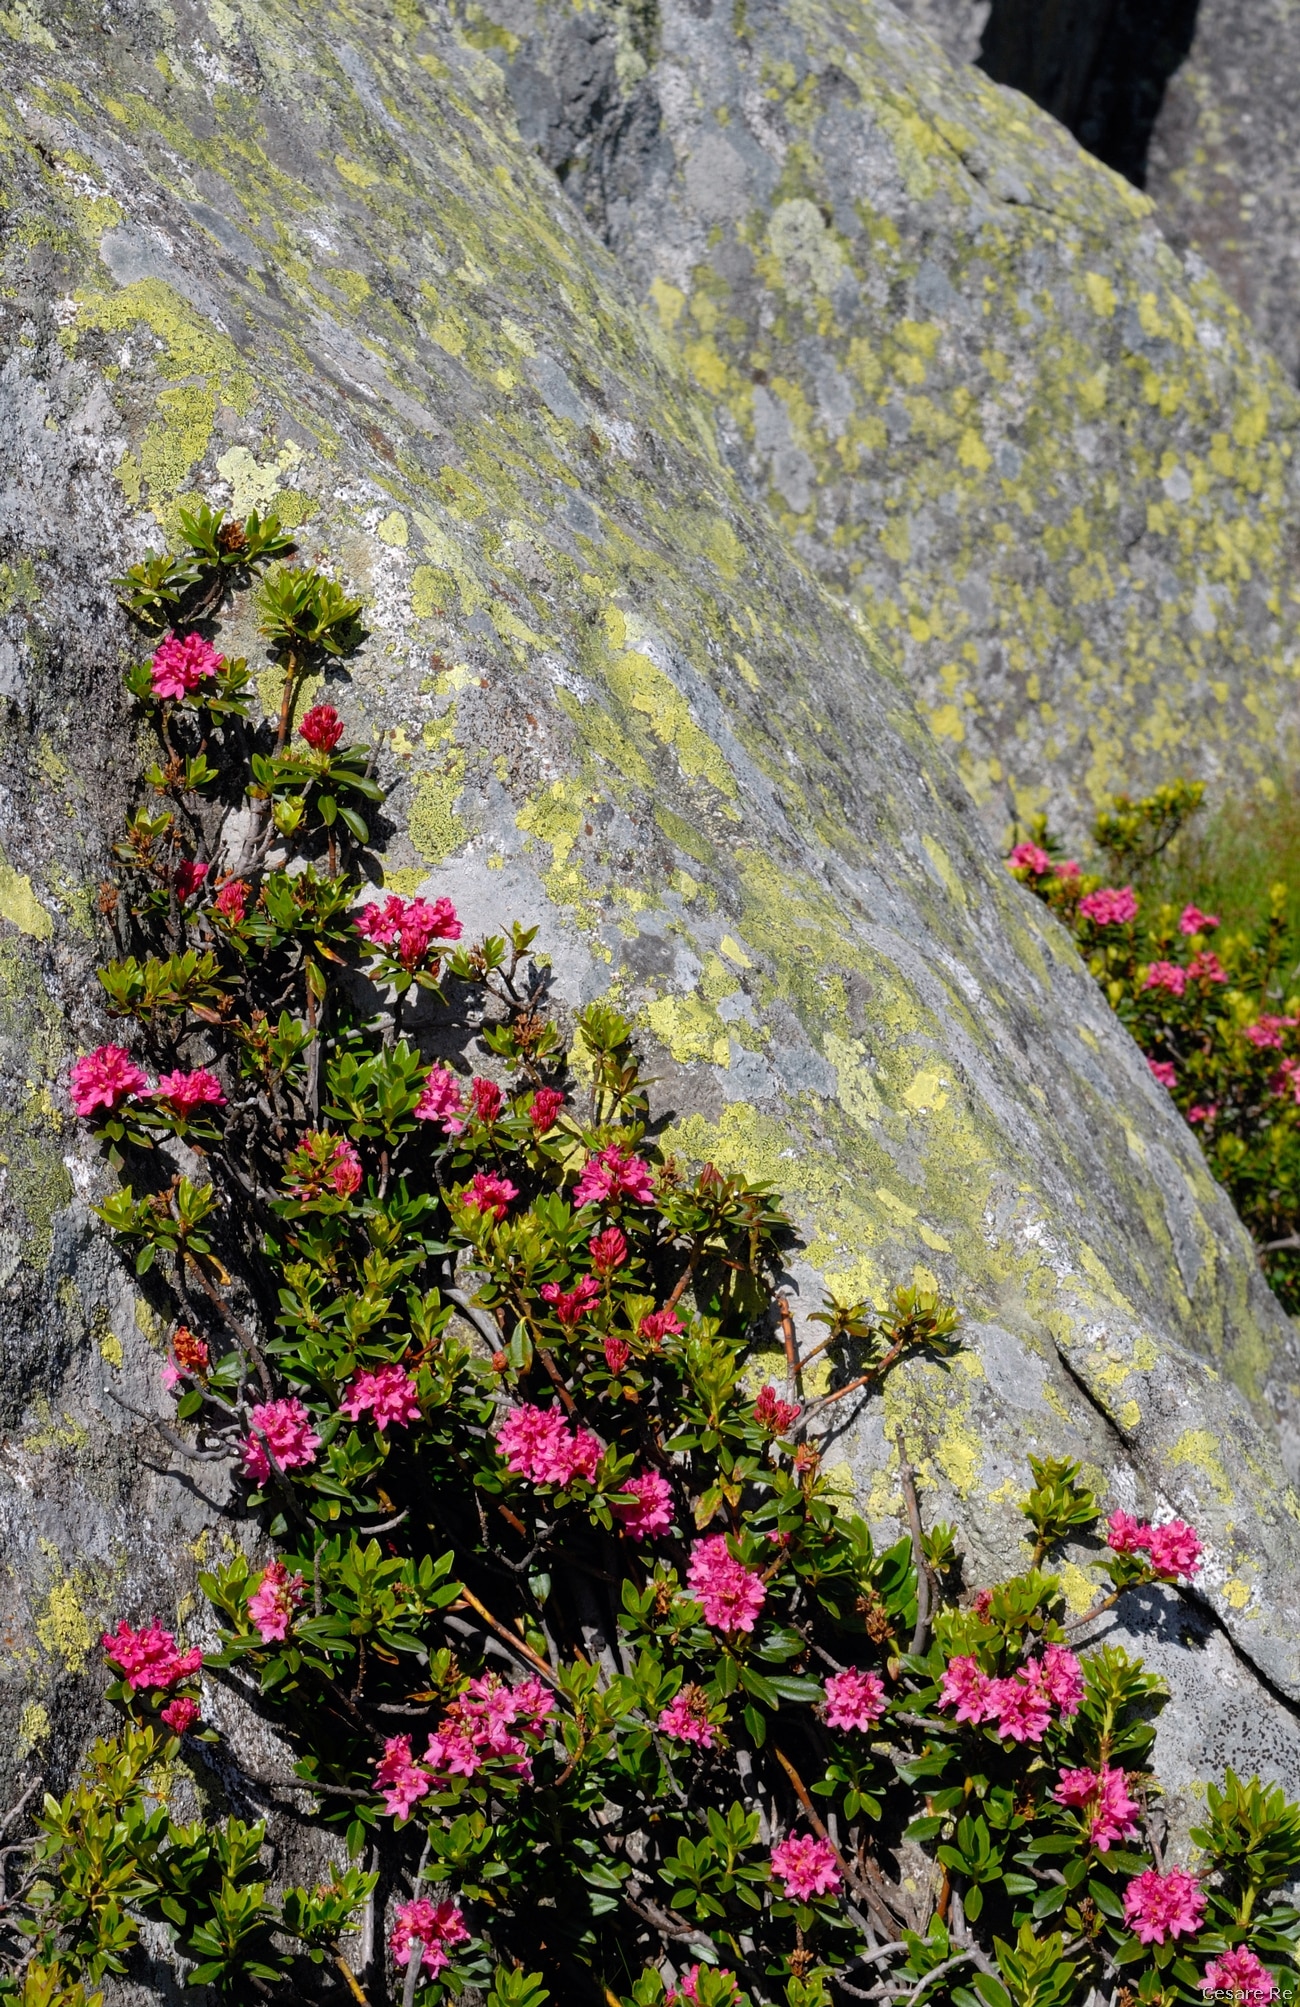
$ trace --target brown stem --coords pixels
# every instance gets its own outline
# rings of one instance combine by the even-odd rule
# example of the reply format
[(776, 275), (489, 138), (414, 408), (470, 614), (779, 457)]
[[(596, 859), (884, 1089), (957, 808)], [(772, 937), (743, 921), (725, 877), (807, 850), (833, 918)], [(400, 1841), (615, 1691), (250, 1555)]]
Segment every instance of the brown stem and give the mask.
[(368, 1999), (359, 1982), (342, 1954), (338, 1953), (336, 1957), (336, 1963), (356, 2001), (361, 2003), (361, 2007), (369, 2007)]
[(555, 1690), (560, 1691), (560, 1680), (554, 1669), (515, 1633), (497, 1619), (468, 1587), (461, 1583), (460, 1598), (514, 1651), (537, 1669)]
[(686, 1266), (669, 1296), (664, 1309), (671, 1311), (675, 1310), (685, 1291), (692, 1282), (702, 1249), (702, 1243), (698, 1240), (693, 1243), (691, 1252)]
[(795, 1327), (788, 1298), (782, 1293), (776, 1300), (783, 1337), (787, 1366), (787, 1396), (798, 1400), (802, 1406), (804, 1400), (802, 1370), (802, 1362), (799, 1357)]
[[(788, 1778), (803, 1810), (817, 1834), (830, 1848), (847, 1885), (876, 1914), (877, 1920), (883, 1927), (892, 1932), (897, 1924), (885, 1906), (884, 1896), (852, 1868), (847, 1859), (831, 1837), (795, 1767), (781, 1749), (773, 1743), (772, 1751)], [(877, 1869), (876, 1878), (883, 1884), (885, 1879)]]
[(905, 1499), (917, 1578), (917, 1618), (910, 1648), (912, 1654), (924, 1652), (928, 1639), (935, 1587), (932, 1570), (925, 1554), (923, 1532), (915, 1480), (915, 1472), (906, 1456), (901, 1434), (895, 1439), (899, 1457), (899, 1477)]
[(285, 658), (285, 685), (281, 706), (275, 749), (277, 755), (282, 752), (290, 730), (299, 670), (295, 652), (289, 649)]
[(255, 1341), (205, 1274), (198, 1260), (193, 1256), (187, 1256), (189, 1261), (206, 1295), (235, 1334), (246, 1355), (254, 1364), (264, 1393), (269, 1401), (273, 1392), (270, 1376)]

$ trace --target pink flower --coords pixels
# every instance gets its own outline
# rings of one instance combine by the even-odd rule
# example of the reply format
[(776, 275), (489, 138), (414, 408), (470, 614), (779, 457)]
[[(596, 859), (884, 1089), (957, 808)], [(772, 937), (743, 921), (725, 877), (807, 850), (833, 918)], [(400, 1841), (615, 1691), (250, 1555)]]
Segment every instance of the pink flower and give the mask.
[(1218, 1114), (1218, 1104), (1195, 1104), (1188, 1109), (1186, 1118), (1189, 1123), (1196, 1123), (1211, 1122)]
[(192, 859), (182, 859), (176, 866), (172, 874), (172, 882), (179, 902), (183, 904), (198, 890), (208, 875), (209, 865)]
[(998, 1736), (1019, 1743), (1040, 1741), (1051, 1722), (1051, 1704), (1049, 1696), (1036, 1673), (1036, 1667), (1027, 1667), (1022, 1674), (992, 1681), (987, 1691), (984, 1719), (995, 1722)]
[(1056, 875), (1058, 879), (1077, 879), (1080, 875), (1080, 866), (1076, 859), (1067, 859), (1059, 863), (1056, 867)]
[(1195, 1878), (1183, 1870), (1176, 1868), (1163, 1875), (1152, 1869), (1145, 1870), (1127, 1885), (1123, 1899), (1125, 1921), (1144, 1944), (1158, 1943), (1197, 1931), (1203, 1920), (1206, 1898)]
[[(206, 1341), (192, 1332), (184, 1325), (180, 1325), (173, 1336), (172, 1351), (178, 1370), (175, 1374), (176, 1381), (183, 1375), (206, 1375), (210, 1365), (210, 1354)], [(164, 1369), (165, 1384), (174, 1384), (166, 1380), (166, 1369)]]
[(571, 1330), (580, 1322), (590, 1305), (600, 1294), (600, 1286), (593, 1277), (580, 1278), (573, 1291), (565, 1292), (555, 1283), (543, 1284), (540, 1291), (542, 1299), (553, 1306), (557, 1320), (565, 1328)]
[(398, 1364), (386, 1363), (375, 1368), (358, 1370), (340, 1402), (340, 1411), (353, 1420), (358, 1420), (365, 1410), (371, 1410), (375, 1427), (382, 1431), (391, 1425), (408, 1426), (421, 1418), (415, 1381)]
[(1128, 1794), (1125, 1772), (1104, 1765), (1099, 1773), (1080, 1768), (1062, 1772), (1053, 1796), (1060, 1804), (1088, 1813), (1088, 1837), (1099, 1852), (1107, 1852), (1114, 1840), (1133, 1838), (1138, 1830), (1136, 1819), (1138, 1805)]
[(1220, 925), (1220, 916), (1204, 913), (1192, 903), (1184, 908), (1179, 921), (1179, 928), (1183, 935), (1189, 937), (1200, 932), (1212, 931)]
[(196, 632), (183, 635), (170, 634), (161, 642), (152, 659), (152, 692), (156, 698), (180, 701), (195, 690), (200, 683), (216, 674), (224, 665), (225, 658), (207, 641)]
[(1229, 976), (1214, 951), (1207, 950), (1194, 956), (1188, 968), (1188, 978), (1221, 984), (1229, 982)]
[(454, 1776), (474, 1777), (489, 1759), (505, 1760), (520, 1778), (531, 1777), (531, 1759), (527, 1743), (511, 1730), (517, 1726), (535, 1737), (554, 1708), (553, 1698), (534, 1677), (511, 1689), (496, 1673), (470, 1681), (465, 1691), (449, 1705), (435, 1733), (429, 1739), (424, 1759), (439, 1780), (448, 1781)]
[(673, 1514), (671, 1486), (660, 1473), (647, 1470), (630, 1476), (620, 1481), (620, 1490), (633, 1496), (637, 1503), (614, 1504), (611, 1509), (615, 1519), (633, 1539), (642, 1540), (667, 1529), (671, 1523)]
[(620, 1374), (630, 1358), (630, 1346), (623, 1338), (610, 1334), (604, 1338), (603, 1346), (606, 1363), (611, 1373)]
[(475, 1173), (469, 1185), (460, 1195), (463, 1203), (482, 1212), (493, 1214), (498, 1221), (504, 1218), (509, 1204), (518, 1194), (517, 1188), (508, 1180), (491, 1173)]
[(544, 1087), (535, 1093), (528, 1111), (530, 1121), (537, 1135), (544, 1135), (554, 1126), (560, 1109), (564, 1104), (566, 1097), (560, 1090)]
[(256, 1433), (248, 1435), (242, 1446), (245, 1473), (262, 1486), (271, 1478), (271, 1466), (267, 1453), (267, 1445), (281, 1470), (307, 1467), (314, 1463), (321, 1438), (312, 1430), (310, 1413), (296, 1396), (253, 1406), (249, 1418)]
[(773, 1385), (767, 1384), (761, 1390), (754, 1404), (753, 1419), (761, 1427), (774, 1436), (784, 1436), (793, 1425), (801, 1411), (799, 1404), (788, 1403), (778, 1398)]
[(160, 1711), (160, 1717), (177, 1736), (184, 1736), (199, 1717), (200, 1711), (198, 1703), (188, 1696), (180, 1696)]
[(444, 897), (431, 904), (423, 899), (406, 900), (397, 895), (389, 895), (382, 905), (370, 903), (353, 919), (356, 931), (376, 945), (393, 950), (406, 968), (411, 969), (426, 958), (433, 941), (444, 942), (458, 940), (463, 930), (452, 903)]
[[(666, 1998), (665, 2007), (698, 2007), (700, 1974), (706, 1969), (698, 1964), (688, 1969), (683, 1975), (680, 1989), (669, 1993)], [(715, 1979), (729, 1979), (731, 1983), (731, 1999), (733, 2007), (737, 2007), (741, 1997), (734, 1975), (726, 1968), (709, 1968)]]
[(972, 1606), (977, 1617), (983, 1622), (988, 1619), (991, 1608), (992, 1598), (992, 1591), (988, 1589), (983, 1589), (975, 1593)]
[(1082, 898), (1079, 903), (1079, 912), (1099, 926), (1127, 923), (1135, 917), (1138, 909), (1137, 898), (1131, 886), (1120, 888), (1102, 888)]
[(1187, 983), (1187, 970), (1178, 964), (1158, 959), (1150, 964), (1143, 986), (1144, 989), (1162, 989), (1177, 997), (1182, 997)]
[(1277, 1989), (1267, 1969), (1255, 1954), (1246, 1947), (1239, 1947), (1222, 1954), (1208, 1965), (1199, 1987), (1202, 1992), (1231, 1996), (1233, 2001), (1249, 2003), (1249, 2007), (1265, 2007), (1275, 1997)]
[(657, 1725), (660, 1731), (682, 1741), (707, 1749), (714, 1746), (717, 1738), (717, 1726), (709, 1720), (707, 1695), (697, 1686), (688, 1684), (660, 1714)]
[(825, 1717), (827, 1724), (833, 1728), (863, 1732), (867, 1731), (881, 1719), (885, 1711), (886, 1699), (883, 1681), (874, 1673), (850, 1669), (829, 1677), (825, 1684), (826, 1708)]
[(1284, 1032), (1296, 1026), (1297, 1022), (1295, 1018), (1264, 1013), (1253, 1023), (1242, 1028), (1242, 1035), (1259, 1049), (1279, 1049), (1284, 1044)]
[(284, 1563), (277, 1560), (270, 1563), (263, 1572), (257, 1588), (248, 1598), (248, 1612), (264, 1643), (284, 1640), (302, 1597), (304, 1582), (301, 1572), (290, 1577)]
[(1283, 1059), (1278, 1073), (1270, 1083), (1271, 1090), (1278, 1095), (1283, 1095), (1290, 1089), (1295, 1101), (1300, 1105), (1300, 1062), (1293, 1058)]
[(460, 1134), (466, 1125), (462, 1119), (465, 1107), (458, 1078), (448, 1067), (435, 1065), (428, 1076), (413, 1112), (416, 1119), (438, 1121), (447, 1134)]
[(837, 1893), (841, 1886), (841, 1877), (832, 1848), (826, 1840), (803, 1834), (793, 1834), (771, 1851), (770, 1864), (773, 1875), (783, 1883), (786, 1895), (805, 1900), (815, 1895)]
[(608, 1276), (626, 1262), (628, 1250), (625, 1236), (617, 1226), (611, 1226), (592, 1236), (588, 1243), (593, 1266), (599, 1275)]
[(666, 1335), (681, 1334), (683, 1327), (674, 1310), (665, 1308), (645, 1315), (640, 1321), (639, 1334), (657, 1349)]
[(328, 754), (336, 748), (343, 736), (344, 726), (336, 710), (328, 704), (318, 704), (309, 709), (299, 725), (299, 735), (315, 751)]
[(125, 1100), (145, 1090), (148, 1084), (146, 1076), (119, 1045), (107, 1044), (74, 1062), (70, 1077), (70, 1097), (78, 1117), (89, 1117), (100, 1104), (111, 1113)]
[(494, 1123), (500, 1114), (502, 1105), (502, 1095), (500, 1087), (494, 1082), (482, 1077), (475, 1077), (471, 1083), (471, 1100), (475, 1117), (485, 1123)]
[(688, 1569), (687, 1580), (691, 1595), (702, 1605), (705, 1620), (711, 1627), (728, 1632), (751, 1632), (766, 1597), (766, 1588), (760, 1576), (733, 1557), (724, 1535), (716, 1535), (695, 1543)]
[(214, 910), (224, 919), (235, 926), (244, 920), (250, 886), (240, 878), (233, 878), (225, 881), (218, 890), (214, 902)]
[(594, 1203), (606, 1203), (623, 1196), (643, 1205), (654, 1201), (649, 1166), (638, 1157), (621, 1152), (611, 1144), (587, 1160), (573, 1195), (575, 1209)]
[(1151, 1529), (1147, 1523), (1139, 1521), (1120, 1509), (1111, 1513), (1107, 1521), (1107, 1541), (1113, 1551), (1122, 1554), (1132, 1554), (1142, 1551), (1149, 1545)]
[(1063, 1717), (1068, 1717), (1077, 1712), (1084, 1696), (1085, 1687), (1082, 1667), (1077, 1657), (1067, 1648), (1058, 1644), (1049, 1644), (1044, 1651), (1041, 1666), (1041, 1680), (1051, 1702)]
[(419, 1898), (398, 1907), (395, 1913), (395, 1925), (389, 1939), (389, 1948), (396, 1964), (404, 1968), (408, 1965), (413, 1951), (418, 1945), (420, 1954), (420, 1970), (435, 1975), (449, 1964), (448, 1949), (468, 1940), (469, 1933), (460, 1910), (452, 1901), (433, 1902), (426, 1898)]
[(522, 1403), (509, 1410), (497, 1432), (498, 1451), (512, 1472), (536, 1483), (551, 1483), (564, 1487), (580, 1477), (593, 1482), (604, 1450), (596, 1437), (585, 1429), (572, 1430), (559, 1407), (542, 1408)]
[(1159, 1575), (1170, 1577), (1190, 1577), (1199, 1571), (1201, 1564), (1202, 1542), (1193, 1528), (1178, 1518), (1151, 1528), (1147, 1545), (1153, 1567)]
[(328, 1131), (307, 1132), (287, 1161), (288, 1187), (294, 1197), (308, 1202), (330, 1195), (349, 1199), (361, 1185), (363, 1174), (361, 1160), (349, 1139)]
[(1014, 847), (1008, 859), (1008, 865), (1011, 870), (1025, 870), (1036, 876), (1043, 876), (1051, 871), (1051, 860), (1046, 850), (1031, 842), (1023, 842)]
[(120, 1669), (133, 1691), (167, 1689), (194, 1675), (202, 1664), (202, 1651), (196, 1648), (184, 1653), (177, 1652), (175, 1634), (162, 1629), (156, 1617), (146, 1626), (134, 1631), (121, 1619), (115, 1633), (103, 1633), (101, 1642), (106, 1654)]
[(956, 1705), (956, 1721), (978, 1724), (986, 1718), (993, 1680), (983, 1670), (974, 1656), (957, 1656), (950, 1660), (941, 1678), (940, 1704), (945, 1707)]
[(392, 1816), (407, 1818), (416, 1802), (429, 1792), (433, 1781), (431, 1773), (413, 1760), (410, 1736), (395, 1736), (386, 1741), (383, 1754), (376, 1767), (375, 1787), (385, 1793), (385, 1811)]
[(187, 1073), (179, 1070), (160, 1076), (155, 1092), (156, 1098), (168, 1101), (176, 1111), (185, 1115), (202, 1106), (220, 1107), (226, 1105), (226, 1097), (217, 1077), (208, 1069), (198, 1068)]
[(1176, 1069), (1171, 1062), (1158, 1061), (1148, 1058), (1148, 1064), (1152, 1075), (1158, 1084), (1171, 1092), (1176, 1084)]

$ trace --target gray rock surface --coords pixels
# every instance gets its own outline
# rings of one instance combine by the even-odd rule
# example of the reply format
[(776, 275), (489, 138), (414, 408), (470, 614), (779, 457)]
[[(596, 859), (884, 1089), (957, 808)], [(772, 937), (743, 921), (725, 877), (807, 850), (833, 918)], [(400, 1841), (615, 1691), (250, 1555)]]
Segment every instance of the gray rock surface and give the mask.
[[(1268, 1729), (1253, 1746), (1284, 1764), (1300, 1694), (1300, 1504), (1283, 1465), (1296, 1465), (1296, 1344), (1200, 1154), (1052, 919), (990, 860), (985, 830), (871, 629), (815, 576), (816, 545), (771, 517), (713, 395), (514, 125), (490, 25), (471, 41), (407, 5), (148, 4), (114, 17), (54, 0), (11, 18), (3, 91), (3, 551), (9, 580), (3, 897), (9, 1099), (5, 1393), (2, 1751), (66, 1768), (100, 1686), (93, 1638), (110, 1616), (159, 1614), (193, 1636), (195, 1551), (219, 1535), (220, 1496), (173, 1475), (156, 1430), (121, 1406), (161, 1413), (156, 1327), (85, 1209), (105, 1175), (74, 1131), (62, 1082), (72, 1050), (102, 1035), (93, 986), (94, 886), (135, 755), (111, 682), (130, 647), (106, 582), (165, 531), (182, 496), (279, 508), (368, 605), (368, 646), (327, 688), (358, 731), (387, 734), (392, 887), (450, 892), (473, 928), (519, 916), (541, 922), (563, 1008), (608, 992), (637, 1014), (679, 1153), (773, 1178), (807, 1236), (792, 1278), (802, 1324), (825, 1285), (878, 1300), (896, 1280), (936, 1281), (962, 1304), (970, 1343), (951, 1368), (913, 1363), (866, 1414), (840, 1413), (825, 1456), (881, 1527), (898, 1516), (895, 1434), (920, 1468), (926, 1509), (967, 1525), (971, 1580), (1024, 1554), (1015, 1502), (1028, 1450), (1078, 1455), (1110, 1505), (1182, 1512), (1205, 1531), (1210, 1561), (1188, 1618), (1214, 1645), (1181, 1661), (1185, 1717), (1167, 1747), (1175, 1785), (1201, 1774), (1226, 1691)], [(790, 299), (818, 300), (844, 273), (811, 196), (788, 196)], [(910, 202), (932, 189), (934, 225), (916, 271), (937, 353), (962, 314), (944, 279), (943, 174), (921, 151)], [(723, 194), (761, 171), (761, 141), (715, 121), (701, 199), (729, 243)], [(1034, 176), (1048, 136), (1026, 124), (1008, 162), (981, 155), (989, 176)], [(1207, 319), (1246, 385), (1250, 352), (1212, 290)], [(851, 113), (841, 171), (894, 187), (888, 154), (859, 156)], [(1026, 204), (1011, 204), (1018, 256), (1039, 230), (1046, 285), (1057, 252)], [(1081, 1549), (1065, 1574), (1072, 1603), (1088, 1607), (1090, 1555)], [(1129, 1620), (1158, 1644), (1171, 1619), (1164, 1607)], [(621, 91), (646, 76), (629, 26)], [(918, 45), (889, 32), (900, 77)], [(835, 409), (836, 364), (811, 350)]]

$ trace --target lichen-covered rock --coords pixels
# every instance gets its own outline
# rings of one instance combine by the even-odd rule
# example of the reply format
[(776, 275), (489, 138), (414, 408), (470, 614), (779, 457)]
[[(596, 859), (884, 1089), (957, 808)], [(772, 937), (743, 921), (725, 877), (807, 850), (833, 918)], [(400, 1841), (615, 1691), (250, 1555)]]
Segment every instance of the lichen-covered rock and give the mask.
[[(631, 80), (601, 121), (591, 163), (566, 183), (618, 253), (714, 407), (731, 461), (773, 510), (798, 554), (886, 637), (996, 835), (1013, 812), (1046, 807), (1075, 829), (1108, 790), (1186, 772), (1268, 788), (1296, 733), (1298, 495), (1292, 449), (1300, 405), (1265, 348), (1198, 258), (1180, 258), (1162, 239), (1149, 200), (1088, 157), (1049, 116), (946, 56), (884, 0), (747, 0), (743, 10), (665, 0), (650, 69), (626, 48), (619, 12), (607, 14), (606, 62)], [(566, 75), (570, 9), (490, 0), (498, 55), (530, 134)]]
[[(919, 1465), (928, 1511), (956, 1510), (971, 1530), (970, 1578), (1023, 1552), (1014, 1501), (1028, 1450), (1078, 1455), (1112, 1505), (1175, 1508), (1202, 1527), (1211, 1555), (1196, 1616), (1213, 1648), (1178, 1662), (1191, 1719), (1219, 1725), (1241, 1699), (1241, 1760), (1277, 1770), (1300, 1695), (1300, 1509), (1282, 1466), (1295, 1447), (1295, 1345), (1228, 1204), (1060, 929), (994, 862), (967, 798), (868, 628), (826, 593), (719, 445), (715, 399), (514, 128), (498, 64), (412, 5), (180, 2), (114, 16), (55, 0), (9, 17), (0, 139), (4, 149), (5, 557), (26, 596), (9, 629), (7, 947), (15, 953), (10, 1066), (26, 1097), (8, 1168), (16, 1223), (32, 1190), (6, 1362), (4, 1689), (14, 1727), (67, 1762), (76, 1724), (65, 1696), (108, 1612), (193, 1620), (184, 1580), (222, 1497), (144, 1418), (161, 1410), (153, 1323), (89, 1222), (83, 1197), (102, 1174), (70, 1134), (62, 1068), (95, 1024), (87, 901), (131, 749), (106, 682), (129, 645), (106, 582), (164, 532), (186, 494), (279, 510), (367, 602), (367, 647), (328, 687), (358, 730), (387, 734), (388, 884), (450, 891), (470, 926), (539, 920), (562, 1007), (609, 992), (638, 1016), (677, 1152), (768, 1177), (788, 1196), (807, 1238), (791, 1279), (802, 1324), (824, 1287), (877, 1299), (895, 1281), (937, 1282), (963, 1305), (969, 1346), (951, 1367), (912, 1364), (864, 1418), (844, 1410), (824, 1452), (879, 1525), (897, 1517), (896, 1436)], [(841, 269), (812, 196), (788, 196), (790, 283), (812, 302)], [(960, 310), (940, 287), (929, 320), (899, 319), (889, 368), (928, 368)], [(1172, 1592), (1132, 1619), (1157, 1648), (1182, 1622)], [(1182, 1728), (1170, 1744), (1175, 1783), (1203, 1769), (1202, 1742)], [(941, 188), (919, 124), (914, 187)], [(1088, 1605), (1088, 1554), (1066, 1569), (1071, 1602)], [(919, 425), (920, 377), (897, 408)]]

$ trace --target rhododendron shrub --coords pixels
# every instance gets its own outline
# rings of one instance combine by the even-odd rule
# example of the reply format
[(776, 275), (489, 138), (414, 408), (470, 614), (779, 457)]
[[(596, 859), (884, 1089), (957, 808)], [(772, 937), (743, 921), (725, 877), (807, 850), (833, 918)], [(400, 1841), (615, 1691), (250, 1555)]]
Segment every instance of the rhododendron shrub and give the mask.
[(1287, 889), (1274, 886), (1270, 918), (1254, 931), (1224, 931), (1220, 916), (1190, 903), (1168, 903), (1142, 889), (1153, 862), (1200, 801), (1201, 786), (1180, 781), (1136, 802), (1122, 796), (1096, 821), (1094, 839), (1107, 858), (1107, 874), (1082, 872), (1038, 822), (1035, 841), (1016, 843), (1007, 860), (1009, 871), (1047, 903), (1074, 933), (1091, 971), (1148, 1058), (1151, 1075), (1195, 1130), (1214, 1174), (1223, 1183), (1260, 1248), (1261, 1265), (1288, 1310), (1300, 1311), (1300, 990), (1295, 989), (1299, 947), (1286, 920)]
[[(954, 1310), (914, 1288), (879, 1306), (828, 1302), (803, 1340), (778, 1285), (795, 1237), (769, 1189), (663, 1154), (628, 1022), (597, 1002), (566, 1031), (550, 1017), (528, 927), (473, 941), (443, 890), (377, 897), (338, 778), (376, 770), (330, 707), (295, 708), (351, 604), (297, 569), (263, 578), (262, 619), (286, 672), (279, 717), (260, 724), (224, 708), (216, 671), (176, 700), (133, 678), (172, 749), (132, 827), (180, 814), (208, 873), (189, 902), (160, 898), (152, 838), (126, 841), (112, 901), (121, 954), (105, 975), (122, 1042), (68, 1084), (121, 1174), (100, 1214), (175, 1320), (161, 1441), (224, 1464), (246, 1526), (205, 1576), (208, 1649), (130, 1604), (103, 1640), (107, 1695), (126, 1719), (39, 1823), (40, 1874), (8, 1992), (91, 1984), (172, 1938), (186, 1974), (230, 2000), (542, 2003), (821, 2007), (862, 1999), (1077, 2007), (1140, 1979), (1150, 2006), (1198, 1998), (1209, 1973), (1285, 1970), (1297, 1923), (1278, 1893), (1300, 1866), (1300, 1814), (1277, 1793), (1228, 1777), (1187, 1860), (1164, 1858), (1150, 1756), (1161, 1685), (1097, 1629), (1130, 1590), (1173, 1602), (1203, 1563), (1195, 1529), (1094, 1499), (1070, 1462), (1036, 1458), (1022, 1508), (1035, 1538), (1027, 1567), (1006, 1582), (961, 1584), (960, 1530), (925, 1526), (913, 1473), (890, 1452), (899, 1534), (881, 1546), (821, 1468), (821, 1434), (914, 1357), (938, 1370), (960, 1342)], [(131, 603), (174, 632), (204, 632), (222, 539), (247, 530), (209, 513), (190, 570), (151, 560)], [(310, 1889), (279, 1886), (247, 1807), (259, 1797), (297, 1806), (335, 1867)], [(239, 1816), (188, 1825), (187, 1777), (238, 1780)], [(1054, 1564), (1068, 1541), (1097, 1584), (1094, 1609), (1070, 1619)], [(212, 1124), (199, 1141), (122, 1111), (165, 1101)], [(251, 1760), (237, 1701), (270, 1721), (283, 1757)], [(224, 808), (244, 788), (249, 805), (238, 861), (220, 852)], [(802, 1369), (814, 1353), (830, 1368), (827, 1390), (811, 1398)], [(118, 1876), (99, 1873), (108, 1832)]]

